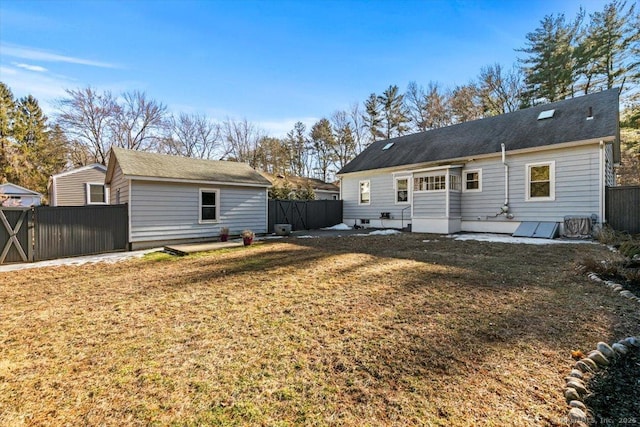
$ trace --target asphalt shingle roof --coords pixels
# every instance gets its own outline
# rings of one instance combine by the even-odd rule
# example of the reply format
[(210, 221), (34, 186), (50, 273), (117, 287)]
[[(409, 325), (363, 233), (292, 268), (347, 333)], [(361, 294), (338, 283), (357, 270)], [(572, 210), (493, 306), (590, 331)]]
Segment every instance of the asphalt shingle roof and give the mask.
[[(240, 184), (259, 185), (267, 187), (271, 186), (270, 182), (246, 163), (197, 159), (177, 156), (129, 150), (113, 146), (110, 160), (111, 164), (114, 155), (124, 175), (128, 177), (141, 177), (195, 181), (222, 182), (233, 184)], [(107, 180), (112, 178), (113, 171), (109, 168)]]
[[(340, 170), (339, 174), (407, 165), (444, 161), (500, 152), (503, 142), (507, 151), (539, 147), (568, 142), (605, 138), (615, 138), (614, 160), (619, 161), (618, 121), (619, 122), (619, 89), (613, 89), (533, 107), (501, 115), (381, 141), (376, 141)], [(553, 118), (538, 120), (539, 112), (554, 109)], [(590, 107), (593, 115), (593, 120), (586, 120)], [(392, 142), (392, 146), (385, 151), (382, 147)]]
[(282, 186), (287, 183), (295, 188), (300, 189), (310, 186), (313, 190), (322, 190), (339, 192), (339, 187), (334, 184), (325, 182), (319, 179), (295, 176), (290, 175), (286, 176), (270, 174), (266, 172), (259, 172), (275, 186)]

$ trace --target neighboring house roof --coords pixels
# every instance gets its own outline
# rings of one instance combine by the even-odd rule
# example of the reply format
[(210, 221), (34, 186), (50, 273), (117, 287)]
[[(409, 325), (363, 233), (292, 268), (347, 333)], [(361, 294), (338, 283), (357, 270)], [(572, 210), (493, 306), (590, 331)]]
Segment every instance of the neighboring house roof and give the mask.
[(183, 182), (220, 183), (270, 187), (271, 183), (247, 164), (238, 162), (206, 160), (130, 150), (113, 147), (110, 154), (105, 183), (110, 183), (113, 177), (116, 160), (126, 178)]
[(287, 175), (286, 176), (270, 174), (266, 172), (259, 172), (275, 186), (283, 186), (287, 183), (294, 188), (297, 189), (305, 188), (309, 186), (315, 191), (339, 192), (340, 191), (339, 187), (334, 184), (325, 182), (319, 179)]
[(47, 186), (48, 191), (51, 192), (53, 183), (59, 178), (75, 174), (86, 171), (92, 169), (97, 169), (102, 171), (106, 173), (107, 167), (99, 163), (94, 163), (92, 164), (77, 168), (62, 172), (57, 174), (51, 175), (48, 181)]
[(38, 196), (42, 197), (42, 194), (25, 188), (15, 184), (10, 183), (0, 184), (0, 194), (12, 196)]
[(99, 169), (105, 172), (106, 172), (107, 168), (107, 167), (99, 163), (95, 163), (88, 165), (74, 169), (62, 172), (58, 174), (52, 175), (52, 178), (57, 178), (66, 176), (92, 169)]
[[(614, 142), (614, 162), (620, 162), (619, 131), (619, 89), (612, 89), (600, 92), (521, 110), (501, 115), (381, 141), (376, 141), (338, 172), (338, 174), (417, 164), (447, 161), (500, 152), (502, 142), (508, 151), (526, 149), (530, 149), (568, 142), (605, 140)], [(541, 112), (555, 110), (550, 118), (538, 119)], [(590, 112), (593, 119), (586, 120)]]

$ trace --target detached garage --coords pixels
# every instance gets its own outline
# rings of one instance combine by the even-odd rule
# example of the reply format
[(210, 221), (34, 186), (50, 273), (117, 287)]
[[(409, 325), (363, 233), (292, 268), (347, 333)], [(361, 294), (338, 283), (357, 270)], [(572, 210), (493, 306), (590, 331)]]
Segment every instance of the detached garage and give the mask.
[(257, 233), (267, 233), (268, 191), (271, 183), (247, 164), (238, 162), (205, 160), (127, 150), (115, 147), (111, 149), (105, 182), (109, 189), (111, 204), (128, 204), (129, 222), (129, 241), (132, 250), (174, 244), (212, 240), (219, 237), (221, 227), (227, 227), (231, 235), (238, 235), (245, 229), (250, 229)]

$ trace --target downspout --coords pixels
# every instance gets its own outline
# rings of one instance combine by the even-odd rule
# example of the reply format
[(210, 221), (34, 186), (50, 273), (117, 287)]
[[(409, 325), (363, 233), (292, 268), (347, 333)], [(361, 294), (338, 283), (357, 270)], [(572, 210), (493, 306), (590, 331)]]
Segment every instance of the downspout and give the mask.
[(604, 151), (606, 146), (605, 147), (604, 141), (600, 141), (599, 144), (599, 202), (600, 208), (599, 217), (600, 215), (599, 221), (602, 226), (604, 226), (605, 220), (605, 199), (604, 195), (605, 177), (605, 155)]
[(502, 162), (504, 167), (505, 197), (504, 204), (501, 209), (501, 213), (507, 214), (509, 210), (509, 167), (506, 161), (506, 151), (505, 144), (501, 142), (502, 158)]

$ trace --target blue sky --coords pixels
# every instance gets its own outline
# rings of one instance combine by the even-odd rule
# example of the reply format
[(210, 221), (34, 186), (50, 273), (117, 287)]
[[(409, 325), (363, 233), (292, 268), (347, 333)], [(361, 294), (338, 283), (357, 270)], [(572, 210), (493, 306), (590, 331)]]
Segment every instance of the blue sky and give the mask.
[(363, 100), (372, 92), (380, 93), (392, 83), (404, 90), (411, 80), (423, 86), (434, 80), (446, 87), (463, 84), (476, 77), (482, 66), (497, 63), (509, 68), (521, 54), (514, 49), (525, 47), (525, 34), (534, 30), (545, 15), (562, 13), (573, 20), (581, 4), (588, 13), (601, 10), (607, 1), (596, 0), (426, 1), (248, 1), (169, 1), (151, 0), (109, 1), (3, 0), (0, 4), (0, 80), (9, 85), (16, 97), (33, 94), (49, 115), (53, 112), (53, 101), (65, 95), (64, 90), (90, 86), (119, 93), (138, 89), (166, 105), (173, 112), (203, 113), (217, 120), (246, 118), (275, 136), (283, 136), (298, 119), (308, 124)]

